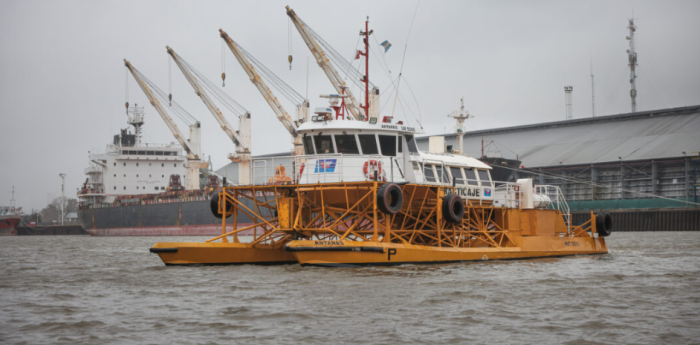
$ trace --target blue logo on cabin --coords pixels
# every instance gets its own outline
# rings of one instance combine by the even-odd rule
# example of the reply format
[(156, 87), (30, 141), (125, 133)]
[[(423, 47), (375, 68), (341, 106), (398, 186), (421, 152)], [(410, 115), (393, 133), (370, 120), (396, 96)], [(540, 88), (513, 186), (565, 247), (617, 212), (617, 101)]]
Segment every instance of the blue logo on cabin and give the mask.
[(314, 173), (334, 173), (336, 165), (337, 159), (322, 159), (317, 161), (315, 166)]
[(489, 197), (491, 196), (491, 189), (489, 188), (485, 188), (484, 191), (484, 196)]

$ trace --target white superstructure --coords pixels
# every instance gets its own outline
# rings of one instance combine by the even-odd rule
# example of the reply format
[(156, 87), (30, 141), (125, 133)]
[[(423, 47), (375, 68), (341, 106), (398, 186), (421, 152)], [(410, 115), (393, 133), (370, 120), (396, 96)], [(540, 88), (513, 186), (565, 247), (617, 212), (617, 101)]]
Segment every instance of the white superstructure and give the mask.
[[(112, 203), (117, 196), (126, 195), (157, 194), (167, 191), (171, 175), (180, 175), (182, 185), (188, 185), (189, 179), (187, 175), (186, 160), (181, 147), (175, 143), (167, 144), (157, 144), (141, 143), (140, 136), (144, 116), (143, 107), (134, 106), (129, 108), (130, 122), (137, 130), (133, 134), (127, 129), (122, 129), (120, 134), (114, 136), (113, 142), (107, 146), (105, 152), (89, 152), (90, 164), (85, 170), (87, 177), (84, 187), (78, 191), (78, 196), (83, 204)], [(139, 118), (138, 125), (134, 124), (132, 118)], [(199, 184), (199, 176), (195, 176), (196, 183)]]

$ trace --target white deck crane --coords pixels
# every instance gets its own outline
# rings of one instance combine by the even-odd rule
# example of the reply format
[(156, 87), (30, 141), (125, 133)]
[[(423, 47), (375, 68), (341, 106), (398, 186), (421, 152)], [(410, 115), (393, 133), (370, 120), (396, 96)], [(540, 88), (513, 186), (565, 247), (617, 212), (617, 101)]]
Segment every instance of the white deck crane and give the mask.
[(128, 60), (124, 58), (124, 63), (149, 100), (152, 105), (163, 119), (166, 125), (171, 131), (176, 139), (187, 153), (187, 171), (188, 177), (186, 180), (186, 189), (191, 190), (200, 190), (199, 172), (201, 164), (200, 140), (201, 138), (200, 134), (201, 126), (200, 122), (196, 122), (190, 126), (190, 136), (189, 140), (184, 138), (178, 127), (149, 87), (139, 71), (134, 68)]
[(307, 120), (308, 112), (308, 103), (306, 100), (299, 105), (298, 114), (298, 119), (296, 122), (284, 108), (263, 80), (249, 60), (237, 44), (230, 38), (226, 32), (220, 29), (220, 35), (248, 75), (251, 81), (258, 89), (275, 113), (278, 119), (293, 137), (294, 151), (294, 155), (304, 155), (304, 151), (302, 138), (297, 132), (297, 128), (300, 123)]
[(250, 176), (251, 142), (251, 126), (250, 113), (247, 112), (239, 117), (239, 132), (234, 131), (231, 126), (218, 107), (212, 101), (206, 92), (202, 87), (188, 66), (172, 48), (166, 46), (168, 54), (170, 55), (193, 88), (195, 92), (201, 99), (220, 125), (223, 130), (236, 146), (236, 155), (229, 154), (229, 159), (239, 163), (238, 166), (239, 173), (238, 178), (238, 184), (243, 185), (249, 185), (251, 182)]
[[(367, 120), (364, 109), (361, 108), (361, 104), (354, 97), (345, 82), (337, 71), (330, 62), (328, 57), (317, 40), (313, 36), (304, 22), (296, 15), (295, 11), (286, 5), (287, 14), (291, 19), (298, 31), (319, 65), (323, 70), (339, 94), (347, 95), (346, 105), (352, 115), (352, 119)], [(379, 117), (379, 89), (373, 88), (369, 94), (370, 99), (369, 101), (370, 117)]]

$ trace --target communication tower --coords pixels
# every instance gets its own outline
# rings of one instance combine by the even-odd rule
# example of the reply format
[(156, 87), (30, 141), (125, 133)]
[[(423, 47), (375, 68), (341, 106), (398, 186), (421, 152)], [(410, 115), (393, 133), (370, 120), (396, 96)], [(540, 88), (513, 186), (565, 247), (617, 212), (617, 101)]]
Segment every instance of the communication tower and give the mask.
[(572, 118), (572, 96), (573, 86), (566, 86), (564, 87), (565, 93), (566, 115), (566, 120), (571, 120)]
[(636, 78), (637, 78), (635, 69), (637, 65), (637, 54), (635, 48), (634, 34), (636, 30), (636, 27), (634, 23), (634, 19), (633, 18), (629, 20), (628, 30), (629, 28), (629, 34), (626, 38), (629, 42), (629, 49), (627, 50), (628, 56), (628, 64), (630, 68), (630, 80), (631, 88), (630, 92), (631, 100), (631, 111), (636, 113), (636, 98), (637, 94), (636, 85)]

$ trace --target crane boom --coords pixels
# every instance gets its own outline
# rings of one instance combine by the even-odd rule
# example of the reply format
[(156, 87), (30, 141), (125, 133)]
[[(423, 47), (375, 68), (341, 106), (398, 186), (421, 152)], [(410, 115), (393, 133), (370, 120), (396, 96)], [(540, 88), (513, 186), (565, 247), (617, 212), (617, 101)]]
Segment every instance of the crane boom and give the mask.
[(354, 97), (344, 81), (334, 67), (317, 41), (310, 33), (303, 22), (289, 6), (286, 6), (287, 13), (310, 50), (317, 62), (329, 79), (338, 93), (348, 95), (346, 105), (352, 115), (353, 119), (358, 119), (362, 120), (366, 118), (364, 111)]
[[(248, 143), (237, 133), (233, 129), (218, 107), (213, 103), (211, 99), (188, 68), (183, 62), (178, 54), (174, 52), (174, 50), (168, 46), (166, 46), (168, 54), (170, 55), (185, 77), (194, 89), (197, 96), (199, 96), (220, 125), (222, 129), (237, 147), (236, 152), (242, 154), (250, 154), (250, 143)], [(250, 116), (247, 112), (244, 116)]]
[(304, 155), (302, 139), (297, 132), (297, 124), (285, 109), (262, 79), (246, 56), (242, 52), (234, 41), (230, 38), (226, 32), (220, 29), (220, 35), (250, 78), (251, 82), (255, 85), (275, 113), (278, 119), (292, 136), (294, 144), (294, 151), (296, 155)]
[(190, 127), (190, 135), (195, 143), (193, 143), (184, 138), (178, 127), (148, 86), (146, 82), (128, 60), (124, 58), (124, 63), (153, 106), (162, 118), (176, 139), (187, 153), (188, 167), (188, 177), (187, 181), (188, 189), (196, 190), (200, 189), (199, 182), (199, 168), (201, 165), (199, 147), (199, 133), (201, 125), (198, 121)]

